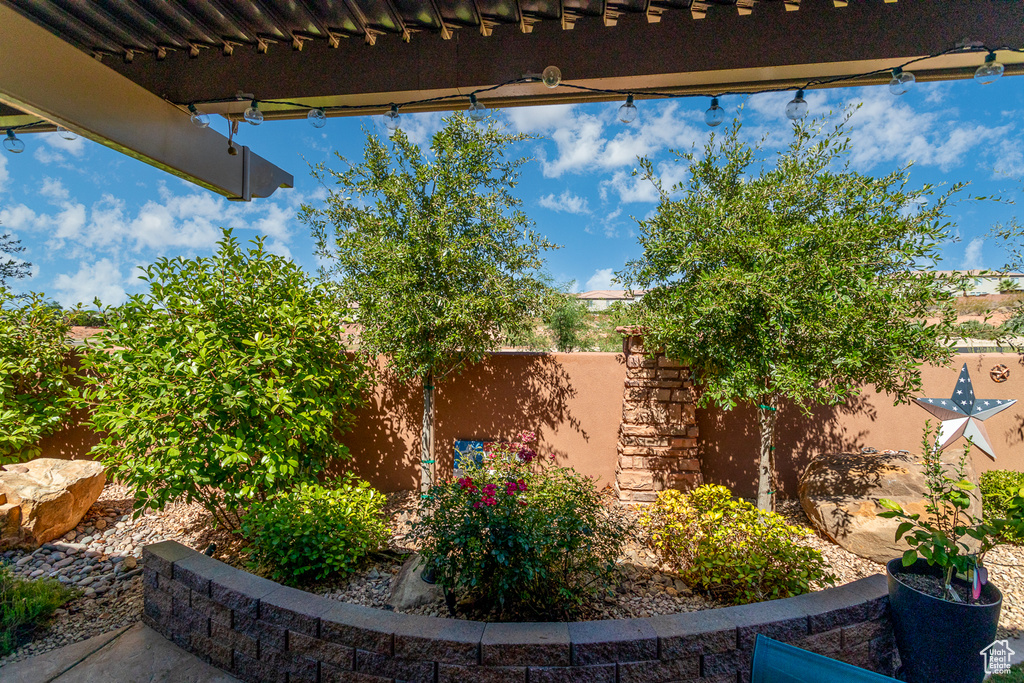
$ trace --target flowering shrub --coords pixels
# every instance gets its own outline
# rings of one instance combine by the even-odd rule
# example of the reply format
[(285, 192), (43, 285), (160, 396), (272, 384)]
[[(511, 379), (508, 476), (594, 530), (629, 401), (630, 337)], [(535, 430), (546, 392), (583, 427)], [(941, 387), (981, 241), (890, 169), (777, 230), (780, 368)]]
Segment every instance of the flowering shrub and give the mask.
[(569, 618), (578, 613), (589, 597), (608, 584), (629, 530), (626, 522), (610, 513), (602, 504), (592, 481), (567, 468), (547, 467), (530, 444), (535, 438), (528, 432), (510, 444), (485, 444), (485, 463), (459, 479), (432, 487), (421, 505), (421, 518), (412, 533), (421, 544), (421, 551), (441, 587), (474, 600), (485, 611), (496, 610), (500, 618)]
[(808, 592), (812, 582), (831, 585), (835, 582), (820, 552), (796, 543), (796, 537), (810, 532), (806, 529), (786, 524), (784, 518), (775, 513), (762, 511), (742, 500), (733, 500), (729, 489), (716, 485), (704, 485), (687, 494), (674, 490), (663, 491), (641, 518), (641, 524), (650, 531), (652, 544), (663, 560), (678, 570), (687, 584), (703, 589), (716, 598), (730, 603), (741, 604), (794, 596)]

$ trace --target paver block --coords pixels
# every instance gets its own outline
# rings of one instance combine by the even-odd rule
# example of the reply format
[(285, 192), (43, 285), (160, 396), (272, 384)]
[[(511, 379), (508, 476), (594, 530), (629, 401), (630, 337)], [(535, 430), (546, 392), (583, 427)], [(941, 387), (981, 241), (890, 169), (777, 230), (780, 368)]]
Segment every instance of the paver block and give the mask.
[(157, 575), (158, 589), (159, 590), (169, 595), (173, 598), (186, 604), (190, 604), (190, 590), (184, 585), (162, 574)]
[(200, 553), (193, 552), (190, 556), (179, 560), (174, 563), (173, 576), (174, 580), (205, 596), (209, 596), (209, 587), (211, 578), (224, 574), (235, 573), (239, 571), (231, 566)]
[(695, 656), (680, 659), (668, 660), (653, 660), (637, 662), (618, 663), (619, 683), (665, 683), (699, 678), (700, 672), (700, 656)]
[(456, 664), (474, 665), (480, 662), (480, 644), (485, 628), (485, 623), (463, 620), (445, 619), (413, 615), (404, 615), (394, 630), (394, 655), (398, 657)]
[(438, 663), (437, 678), (438, 683), (526, 683), (527, 677), (527, 667), (491, 667), (458, 665)]
[(231, 670), (233, 665), (233, 649), (229, 643), (195, 632), (190, 637), (191, 646), (190, 650), (221, 669)]
[(647, 620), (657, 635), (660, 644), (659, 657), (666, 660), (677, 659), (700, 654), (726, 652), (737, 648), (737, 625), (723, 609), (651, 617)]
[(190, 595), (190, 606), (196, 611), (208, 617), (212, 621), (216, 621), (230, 627), (232, 623), (232, 610), (193, 590)]
[(271, 664), (236, 651), (234, 655), (234, 663), (233, 672), (236, 676), (249, 683), (287, 683), (287, 672), (278, 670)]
[(809, 634), (807, 613), (802, 609), (802, 604), (794, 598), (783, 599), (719, 609), (720, 614), (734, 622), (737, 627), (738, 645), (740, 649), (752, 649), (757, 633), (784, 642), (791, 642)]
[(315, 636), (319, 635), (319, 617), (331, 607), (332, 601), (304, 591), (280, 585), (278, 589), (262, 597), (259, 603), (259, 620), (279, 626), (289, 630)]
[(184, 602), (174, 599), (173, 602), (173, 615), (184, 627), (189, 633), (198, 633), (205, 636), (209, 636), (210, 632), (210, 622), (209, 618), (193, 609), (189, 606), (188, 601)]
[(252, 658), (258, 658), (258, 647), (257, 640), (233, 630), (227, 626), (216, 621), (211, 621), (211, 626), (210, 637), (216, 641), (224, 644), (233, 650), (241, 652)]
[(289, 632), (287, 638), (287, 644), (289, 652), (325, 662), (343, 669), (354, 669), (354, 649), (349, 647), (326, 641), (295, 632)]
[(210, 588), (210, 598), (218, 603), (254, 618), (258, 616), (258, 603), (261, 598), (278, 589), (280, 585), (272, 581), (241, 571), (222, 573), (211, 579)]
[(355, 657), (355, 668), (357, 672), (392, 678), (410, 683), (434, 683), (435, 677), (435, 663), (430, 661), (410, 660), (362, 650), (356, 650)]
[(144, 546), (142, 554), (142, 560), (146, 570), (152, 570), (169, 578), (173, 577), (173, 564), (178, 561), (197, 553), (193, 550), (175, 541), (168, 540)]
[(564, 623), (487, 623), (481, 641), (481, 661), (484, 665), (507, 666), (569, 666), (571, 650), (568, 625)]
[(158, 624), (173, 614), (173, 601), (172, 596), (164, 592), (150, 589), (144, 592), (144, 614)]
[[(320, 671), (320, 683), (393, 683), (394, 679), (389, 677), (379, 676), (348, 670), (343, 670), (328, 664), (321, 664)], [(461, 683), (468, 683), (468, 681), (464, 681)]]
[(586, 666), (560, 667), (529, 667), (529, 683), (616, 683), (616, 676), (617, 668), (615, 663)]
[(586, 665), (630, 661), (648, 660), (658, 658), (658, 649), (657, 634), (647, 619), (624, 619), (618, 620), (575, 622), (568, 625), (571, 644), (571, 660), (574, 665)]
[(320, 638), (324, 640), (359, 649), (390, 655), (394, 654), (393, 643), (394, 639), (393, 634), (400, 626), (405, 616), (382, 610), (378, 610), (346, 603), (329, 601), (335, 603), (320, 616), (321, 626)]
[(887, 635), (892, 636), (892, 623), (888, 620), (874, 620), (848, 626), (842, 628), (842, 642), (841, 647), (847, 648), (883, 635)]

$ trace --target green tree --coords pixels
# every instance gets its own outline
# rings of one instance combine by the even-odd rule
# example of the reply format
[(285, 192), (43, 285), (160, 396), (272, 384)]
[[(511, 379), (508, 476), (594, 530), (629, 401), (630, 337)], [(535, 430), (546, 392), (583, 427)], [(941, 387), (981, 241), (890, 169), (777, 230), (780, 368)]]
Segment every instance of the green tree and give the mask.
[(63, 425), (76, 393), (73, 385), (74, 369), (68, 360), (71, 350), (69, 339), (70, 323), (59, 306), (55, 308), (40, 294), (15, 295), (0, 285), (0, 464), (30, 459), (39, 455), (38, 443), (41, 438), (57, 430)]
[(318, 255), (325, 260), (324, 276), (335, 278), (342, 298), (358, 306), (359, 346), (369, 357), (384, 356), (389, 369), (400, 378), (420, 380), (424, 393), (421, 451), (422, 487), (433, 482), (433, 392), (436, 384), (471, 363), (478, 362), (504, 338), (519, 336), (538, 314), (545, 287), (538, 277), (542, 251), (553, 246), (530, 229), (531, 222), (520, 209), (521, 201), (513, 193), (524, 158), (507, 158), (508, 147), (526, 136), (505, 134), (492, 122), (478, 126), (461, 114), (453, 114), (432, 138), (427, 154), (400, 130), (392, 136), (390, 145), (371, 134), (366, 140), (363, 161), (354, 164), (339, 156), (347, 168), (339, 172), (320, 165), (313, 172), (321, 182), (332, 181), (341, 188), (330, 190), (324, 207), (303, 206), (301, 214), (316, 240)]
[(348, 450), (336, 438), (353, 424), (355, 409), (362, 405), (366, 379), (362, 364), (347, 357), (341, 331), (347, 315), (327, 286), (313, 282), (295, 263), (266, 251), (261, 237), (246, 251), (227, 230), (210, 258), (161, 258), (144, 270), (149, 292), (134, 296), (120, 308), (103, 310), (109, 326), (92, 339), (85, 358), (87, 388), (85, 394), (93, 410), (92, 425), (105, 438), (94, 449), (116, 477), (134, 487), (137, 509), (158, 508), (178, 499), (198, 500), (230, 529), (238, 528), (240, 509), (289, 484), (313, 480), (329, 460), (348, 458)]
[[(586, 304), (569, 291), (556, 291), (552, 292), (542, 318), (549, 332), (553, 345), (557, 351), (565, 353), (590, 350), (594, 343), (590, 330), (590, 323), (593, 317)], [(569, 283), (569, 289), (575, 283)]]
[(32, 264), (18, 259), (16, 255), (26, 250), (10, 233), (5, 233), (0, 236), (0, 287), (6, 287), (9, 280), (22, 279), (29, 276)]
[[(650, 290), (634, 308), (650, 344), (691, 365), (703, 383), (701, 402), (728, 408), (742, 402), (757, 408), (760, 432), (758, 508), (771, 509), (774, 504), (774, 440), (777, 411), (784, 398), (806, 410), (813, 404), (837, 404), (858, 393), (866, 382), (904, 402), (920, 387), (919, 364), (948, 362), (954, 349), (945, 343), (955, 319), (951, 293), (963, 288), (957, 277), (923, 269), (937, 262), (939, 244), (948, 237), (945, 209), (957, 186), (939, 195), (931, 185), (911, 190), (907, 166), (877, 179), (854, 171), (846, 160), (849, 144), (844, 120), (832, 128), (822, 121), (794, 124), (792, 143), (769, 165), (760, 148), (741, 141), (738, 121), (722, 138), (712, 136), (702, 153), (680, 154), (689, 165), (688, 180), (671, 188), (662, 186), (649, 159), (641, 160), (642, 173), (661, 193), (656, 215), (640, 223), (643, 256), (628, 263), (620, 278), (630, 285)], [(938, 324), (925, 324), (925, 318), (938, 316)]]

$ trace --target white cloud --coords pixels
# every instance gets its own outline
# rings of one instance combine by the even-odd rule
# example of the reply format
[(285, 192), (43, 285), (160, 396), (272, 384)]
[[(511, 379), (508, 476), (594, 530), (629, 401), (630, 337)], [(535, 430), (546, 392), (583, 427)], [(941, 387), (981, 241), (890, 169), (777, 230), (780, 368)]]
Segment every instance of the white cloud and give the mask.
[(591, 214), (587, 198), (582, 197), (574, 194), (566, 190), (556, 197), (553, 193), (543, 196), (539, 200), (539, 204), (543, 207), (554, 211), (575, 214)]
[(401, 128), (411, 142), (419, 146), (425, 146), (429, 145), (431, 138), (443, 125), (443, 114), (438, 112), (431, 113), (401, 114)]
[(117, 265), (108, 258), (103, 258), (91, 264), (80, 262), (78, 271), (73, 275), (59, 274), (52, 283), (55, 289), (54, 297), (63, 307), (72, 307), (79, 303), (91, 303), (94, 298), (98, 298), (106, 305), (119, 305), (128, 298), (123, 285), (125, 281)]
[(517, 131), (525, 133), (545, 132), (554, 128), (571, 117), (575, 109), (575, 105), (544, 105), (546, 106), (515, 107), (504, 110), (504, 114), (508, 117), (512, 125)]
[(614, 270), (610, 268), (596, 270), (592, 276), (587, 281), (585, 285), (585, 291), (604, 289), (611, 289), (615, 283), (612, 282), (614, 275)]
[(67, 190), (63, 185), (61, 180), (48, 177), (43, 180), (38, 193), (55, 201), (66, 200), (70, 197)]
[(46, 133), (39, 136), (46, 144), (55, 149), (69, 154), (77, 158), (82, 157), (85, 151), (85, 139), (79, 136), (71, 140), (64, 139), (56, 133)]
[(7, 169), (7, 162), (6, 155), (0, 157), (0, 194), (8, 187), (9, 173)]
[(34, 159), (44, 164), (57, 164), (66, 168), (78, 170), (75, 166), (68, 162), (68, 155), (80, 160), (84, 155), (86, 150), (85, 139), (80, 137), (70, 140), (63, 139), (56, 133), (43, 133), (32, 136), (32, 141), (44, 143), (36, 145), (33, 152)]
[[(659, 199), (659, 194), (654, 183), (640, 175), (618, 170), (612, 177), (601, 182), (599, 188), (600, 195), (603, 200), (607, 200), (612, 193), (617, 194), (621, 203), (656, 203)], [(674, 160), (661, 161), (655, 168), (663, 188), (672, 196), (676, 194), (670, 190), (674, 187), (685, 180), (688, 174), (688, 167), (683, 163), (678, 163)]]
[(984, 238), (980, 237), (976, 237), (969, 242), (965, 250), (964, 258), (960, 268), (965, 269), (979, 269), (983, 267), (982, 250), (984, 242)]

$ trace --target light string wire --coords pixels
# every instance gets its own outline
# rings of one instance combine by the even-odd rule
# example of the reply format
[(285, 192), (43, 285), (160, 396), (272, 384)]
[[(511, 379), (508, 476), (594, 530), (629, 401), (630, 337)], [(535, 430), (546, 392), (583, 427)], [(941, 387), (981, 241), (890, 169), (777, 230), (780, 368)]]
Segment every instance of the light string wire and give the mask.
[[(890, 73), (897, 69), (903, 70), (916, 63), (952, 54), (995, 53), (1001, 51), (1019, 53), (1024, 53), (1024, 49), (1005, 46), (990, 48), (986, 46), (972, 45), (953, 47), (936, 53), (911, 59), (898, 65), (855, 74), (807, 80), (802, 86), (783, 86), (756, 90), (730, 91), (714, 91), (694, 93), (682, 93), (646, 90), (603, 89), (564, 82), (560, 82), (555, 86), (592, 93), (639, 97), (651, 99), (714, 98), (735, 95), (751, 95), (802, 90)], [(421, 105), (453, 100), (465, 100), (512, 85), (542, 82), (542, 77), (531, 75), (509, 80), (492, 86), (476, 89), (467, 93), (443, 95), (397, 103), (393, 102), (375, 104), (314, 106), (285, 100), (251, 98), (263, 104), (291, 107), (301, 111), (320, 110), (326, 113), (336, 111), (383, 110)], [(243, 98), (230, 97), (175, 103), (180, 106), (224, 103), (251, 100), (247, 97)]]

